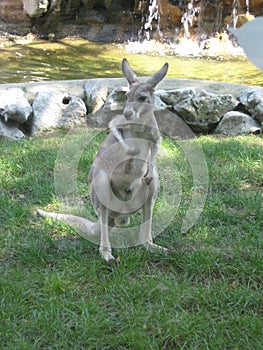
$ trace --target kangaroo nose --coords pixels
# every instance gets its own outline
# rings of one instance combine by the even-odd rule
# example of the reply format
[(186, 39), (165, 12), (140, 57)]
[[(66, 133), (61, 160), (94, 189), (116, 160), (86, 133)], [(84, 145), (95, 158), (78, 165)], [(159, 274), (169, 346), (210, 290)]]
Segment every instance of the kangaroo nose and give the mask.
[(130, 119), (131, 118), (133, 114), (133, 110), (128, 108), (125, 108), (123, 113), (126, 119)]

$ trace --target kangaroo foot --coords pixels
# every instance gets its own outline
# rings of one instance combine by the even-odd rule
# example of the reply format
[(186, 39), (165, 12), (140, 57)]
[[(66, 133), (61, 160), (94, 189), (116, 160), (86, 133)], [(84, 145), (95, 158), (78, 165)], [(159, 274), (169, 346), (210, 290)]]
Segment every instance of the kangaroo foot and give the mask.
[(119, 257), (115, 259), (110, 250), (104, 248), (100, 249), (100, 254), (101, 252), (102, 257), (107, 263), (108, 265), (113, 266), (113, 265), (118, 266), (120, 264), (120, 260)]
[(169, 253), (169, 250), (166, 248), (155, 244), (151, 242), (148, 242), (144, 244), (144, 246), (146, 249), (148, 251), (152, 253), (162, 253), (166, 255)]

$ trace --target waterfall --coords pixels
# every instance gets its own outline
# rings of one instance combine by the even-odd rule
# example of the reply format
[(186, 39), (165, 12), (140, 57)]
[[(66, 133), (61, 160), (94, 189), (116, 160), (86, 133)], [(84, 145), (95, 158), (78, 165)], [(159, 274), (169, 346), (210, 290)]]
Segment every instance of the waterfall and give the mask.
[[(238, 19), (238, 0), (233, 0), (232, 11), (233, 24), (233, 28), (236, 29), (236, 27)], [(249, 0), (245, 0), (247, 1)]]
[(249, 15), (249, 0), (246, 0), (246, 6), (247, 8), (246, 15)]
[(190, 38), (189, 26), (192, 27), (193, 25), (193, 21), (195, 16), (200, 10), (200, 8), (198, 7), (194, 7), (193, 3), (194, 1), (195, 0), (190, 0), (188, 4), (187, 5), (187, 9), (185, 13), (183, 15), (181, 19), (181, 23), (183, 24), (184, 32), (184, 37), (186, 38)]
[[(232, 7), (232, 14), (233, 24), (233, 28), (236, 29), (237, 27), (238, 18), (240, 14), (240, 8), (241, 8), (239, 0), (233, 0)], [(247, 21), (252, 20), (250, 19), (254, 17), (251, 15), (250, 14), (249, 9), (250, 5), (249, 0), (246, 0), (246, 12), (245, 16)]]
[(243, 55), (243, 50), (238, 47), (237, 44), (225, 31), (230, 26), (235, 29), (241, 25), (246, 21), (251, 20), (252, 15), (249, 14), (249, 9), (251, 2), (245, 0), (246, 7), (241, 7), (240, 0), (231, 0), (232, 8), (230, 17), (229, 9), (225, 10), (224, 5), (221, 0), (177, 0), (173, 1), (163, 0), (135, 0), (134, 13), (137, 14), (141, 21), (140, 28), (138, 32), (138, 41), (130, 41), (126, 46), (126, 50), (131, 53), (140, 53), (153, 52), (162, 55), (166, 53), (184, 56), (199, 56), (223, 57), (229, 55)]
[[(155, 33), (159, 36), (157, 37), (161, 37), (160, 22), (159, 0), (150, 0), (149, 3), (147, 11), (146, 18), (142, 15), (142, 25), (138, 33), (139, 38), (141, 41), (145, 39), (150, 41), (150, 33), (153, 29), (153, 23), (157, 24), (156, 25), (156, 31)], [(142, 1), (139, 1), (138, 8), (142, 13), (143, 15), (143, 12)]]
[(193, 0), (192, 0), (188, 3), (187, 7), (187, 11), (183, 14), (181, 21), (182, 25), (183, 23), (184, 31), (184, 36), (187, 38), (191, 37), (190, 36), (189, 29), (189, 25), (192, 26), (193, 20), (193, 16), (194, 16), (192, 12), (193, 10)]

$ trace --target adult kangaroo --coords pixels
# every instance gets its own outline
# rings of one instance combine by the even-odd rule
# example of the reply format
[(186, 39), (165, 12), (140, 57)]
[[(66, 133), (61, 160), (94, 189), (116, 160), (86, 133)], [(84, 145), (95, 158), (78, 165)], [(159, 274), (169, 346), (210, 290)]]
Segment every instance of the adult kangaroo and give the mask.
[(166, 75), (168, 68), (167, 62), (156, 74), (141, 83), (126, 59), (122, 60), (122, 71), (129, 84), (129, 89), (123, 113), (112, 120), (109, 125), (110, 132), (98, 151), (89, 173), (90, 193), (91, 202), (99, 219), (96, 224), (84, 218), (66, 214), (49, 213), (38, 209), (40, 215), (64, 221), (74, 227), (78, 227), (83, 233), (100, 235), (100, 252), (103, 258), (108, 262), (116, 261), (113, 256), (109, 237), (110, 231), (116, 226), (129, 224), (129, 217), (142, 209), (142, 222), (140, 230), (139, 243), (144, 245), (150, 251), (159, 251), (167, 253), (167, 249), (153, 243), (152, 234), (152, 223), (153, 207), (158, 193), (159, 185), (158, 173), (156, 165), (156, 157), (161, 139), (159, 129), (154, 114), (154, 88)]

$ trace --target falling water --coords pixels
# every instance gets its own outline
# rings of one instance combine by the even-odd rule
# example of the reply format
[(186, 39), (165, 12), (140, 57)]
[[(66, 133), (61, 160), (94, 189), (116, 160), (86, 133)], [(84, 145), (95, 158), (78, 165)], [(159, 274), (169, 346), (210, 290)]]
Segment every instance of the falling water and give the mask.
[[(233, 24), (233, 28), (236, 29), (238, 18), (238, 0), (233, 0), (232, 11)], [(247, 1), (249, 0), (245, 0)]]
[(249, 0), (246, 0), (246, 6), (247, 8), (246, 15), (249, 15)]
[(189, 0), (191, 1), (188, 3), (186, 12), (183, 15), (181, 19), (181, 23), (183, 24), (184, 30), (184, 37), (186, 38), (190, 38), (189, 26), (192, 27), (193, 25), (194, 16), (200, 11), (200, 8), (198, 7), (194, 7), (193, 4), (193, 0)]
[(153, 29), (153, 25), (154, 23), (156, 27), (155, 32), (155, 36), (161, 37), (162, 35), (160, 28), (160, 15), (159, 4), (159, 0), (150, 0), (149, 3), (146, 16), (143, 15), (144, 10), (142, 5), (142, 1), (139, 1), (138, 5), (138, 9), (140, 10), (142, 14), (142, 25), (138, 33), (139, 39), (141, 41), (147, 39), (145, 40), (150, 40), (150, 34)]
[[(171, 22), (168, 30), (174, 29), (174, 36), (167, 34), (166, 27), (172, 12), (167, 11), (168, 1), (164, 0), (136, 0), (135, 5), (136, 13), (140, 13), (141, 19), (141, 25), (138, 34), (138, 41), (131, 41), (126, 44), (126, 51), (140, 53), (152, 52), (162, 55), (169, 53), (181, 56), (210, 56), (217, 57), (244, 55), (243, 50), (232, 41), (227, 32), (223, 30), (223, 6), (220, 2), (211, 1), (212, 5), (203, 0), (179, 0), (180, 11), (185, 6), (183, 11), (179, 14), (179, 21), (173, 23)], [(232, 25), (235, 30), (239, 25), (239, 19), (240, 15), (249, 17), (249, 0), (246, 0), (246, 14), (242, 14), (240, 4), (240, 0), (232, 0)], [(211, 14), (214, 14), (214, 22), (211, 21)], [(206, 16), (210, 11), (210, 17)]]

